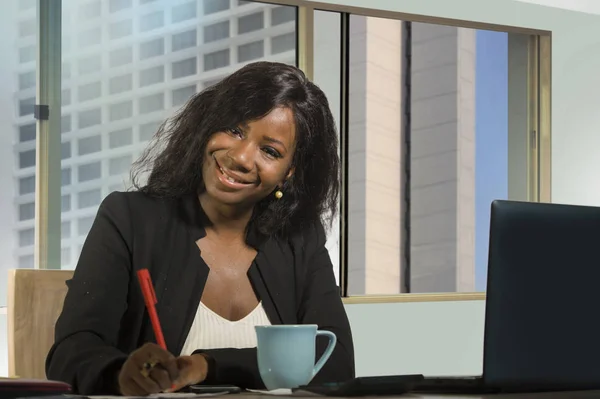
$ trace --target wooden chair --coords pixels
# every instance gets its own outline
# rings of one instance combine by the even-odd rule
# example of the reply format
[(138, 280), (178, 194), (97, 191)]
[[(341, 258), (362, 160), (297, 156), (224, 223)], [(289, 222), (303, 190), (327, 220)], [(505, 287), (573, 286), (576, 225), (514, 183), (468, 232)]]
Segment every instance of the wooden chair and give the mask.
[(9, 377), (46, 379), (45, 370), (45, 360), (49, 350), (54, 341), (54, 327), (63, 306), (65, 296), (67, 291), (66, 280), (71, 279), (74, 271), (60, 270), (45, 270), (22, 269), (18, 270), (9, 270), (7, 308)]

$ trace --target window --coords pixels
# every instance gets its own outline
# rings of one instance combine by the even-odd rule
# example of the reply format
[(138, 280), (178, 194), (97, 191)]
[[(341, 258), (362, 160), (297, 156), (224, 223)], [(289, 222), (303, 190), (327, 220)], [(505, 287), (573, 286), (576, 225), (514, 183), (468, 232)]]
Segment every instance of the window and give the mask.
[(111, 149), (131, 145), (133, 141), (133, 136), (131, 128), (121, 129), (122, 130), (114, 131), (109, 133), (109, 148)]
[(27, 269), (34, 268), (34, 255), (23, 255), (19, 257), (19, 268), (22, 269)]
[(207, 15), (215, 13), (229, 9), (230, 5), (230, 1), (228, 0), (204, 0), (203, 4), (204, 14), (205, 15)]
[(140, 114), (143, 114), (158, 111), (164, 109), (164, 93), (158, 93), (153, 95), (147, 96), (140, 98), (139, 103), (139, 110)]
[(250, 43), (242, 45), (238, 47), (238, 62), (245, 62), (253, 60), (260, 58), (264, 56), (264, 40), (259, 41)]
[(85, 111), (78, 112), (78, 126), (80, 129), (89, 127), (100, 124), (102, 119), (101, 108), (96, 108), (98, 109), (93, 109)]
[(78, 182), (83, 182), (101, 178), (101, 164), (99, 161), (78, 166)]
[(139, 129), (139, 136), (140, 141), (149, 141), (158, 130), (160, 125), (161, 125), (161, 122), (157, 121), (153, 122), (152, 122), (141, 125)]
[(187, 20), (196, 18), (196, 4), (195, 0), (190, 2), (173, 7), (172, 12), (172, 22), (175, 23)]
[(19, 220), (22, 221), (27, 220), (34, 219), (35, 210), (35, 206), (33, 202), (29, 202), (31, 203), (27, 203), (19, 205)]
[(82, 75), (93, 73), (99, 71), (101, 67), (101, 55), (94, 55), (88, 57), (79, 59), (78, 66), (79, 74)]
[(110, 52), (109, 57), (109, 61), (110, 67), (116, 67), (132, 63), (133, 59), (133, 53), (131, 47), (124, 47), (126, 48), (117, 49)]
[(71, 258), (71, 249), (69, 248), (62, 248), (61, 251), (61, 269), (66, 269), (70, 268)]
[(186, 48), (195, 47), (197, 44), (197, 38), (196, 40), (197, 33), (196, 29), (187, 31), (172, 35), (172, 50), (173, 52), (185, 49)]
[(272, 54), (277, 54), (292, 50), (295, 51), (296, 47), (296, 33), (289, 33), (282, 35), (276, 36), (271, 39), (271, 50)]
[(34, 36), (36, 33), (36, 20), (34, 19), (29, 19), (31, 20), (21, 21), (19, 24), (19, 36), (22, 37)]
[(71, 225), (70, 221), (66, 221), (68, 222), (62, 222), (61, 225), (61, 239), (69, 239), (71, 236)]
[(101, 189), (94, 189), (80, 192), (77, 197), (77, 205), (78, 209), (82, 209), (99, 205), (101, 201)]
[(61, 118), (61, 133), (65, 133), (71, 131), (71, 116), (69, 115), (63, 115)]
[(128, 172), (132, 164), (132, 160), (131, 156), (124, 156), (116, 158), (111, 158), (109, 161), (109, 175), (114, 176), (123, 174)]
[(101, 136), (99, 135), (83, 138), (78, 140), (78, 154), (80, 156), (89, 154), (101, 151)]
[(196, 74), (197, 72), (196, 57), (172, 63), (172, 78), (175, 79)]
[(132, 74), (123, 75), (110, 78), (109, 83), (109, 94), (117, 94), (123, 92), (132, 90), (133, 83)]
[(19, 246), (21, 247), (30, 246), (34, 244), (35, 234), (35, 230), (32, 228), (31, 228), (19, 231)]
[(189, 86), (173, 90), (172, 95), (172, 106), (178, 106), (184, 104), (191, 97), (196, 93), (196, 85), (192, 86)]
[(164, 24), (164, 16), (162, 11), (157, 11), (152, 13), (141, 16), (140, 21), (140, 31), (143, 32), (148, 31), (162, 27)]
[(25, 116), (31, 114), (33, 114), (35, 102), (35, 98), (31, 97), (32, 98), (28, 98), (20, 100), (19, 101), (19, 115), (21, 116)]
[(19, 74), (19, 88), (20, 90), (24, 90), (30, 88), (35, 87), (36, 83), (36, 72), (34, 71), (31, 71)]
[(32, 45), (30, 46), (20, 47), (19, 50), (19, 62), (21, 63), (25, 63), (33, 61), (36, 59), (36, 46)]
[(71, 142), (69, 141), (67, 142), (65, 142), (61, 143), (61, 160), (67, 159), (71, 157)]
[(61, 169), (61, 186), (67, 186), (71, 184), (71, 168)]
[(127, 118), (131, 117), (133, 114), (133, 105), (132, 101), (126, 101), (118, 103), (111, 104), (109, 108), (109, 121), (116, 121)]
[(252, 14), (242, 17), (238, 18), (238, 34), (242, 34), (262, 29), (264, 28), (264, 14), (261, 10), (261, 12)]
[(140, 59), (143, 60), (149, 58), (158, 56), (163, 55), (165, 51), (164, 48), (164, 38), (158, 38), (153, 40), (141, 43), (140, 46)]
[(31, 141), (36, 139), (36, 127), (35, 123), (31, 123), (29, 124), (20, 126), (19, 129), (19, 141), (22, 142)]
[(29, 151), (24, 151), (19, 153), (19, 166), (21, 169), (35, 166), (36, 162), (36, 155), (35, 150), (27, 150)]
[(221, 22), (210, 25), (204, 27), (204, 43), (207, 43), (228, 38), (230, 37), (230, 24), (229, 19), (225, 21)]
[(86, 217), (78, 219), (78, 235), (81, 236), (87, 236), (90, 230), (94, 220), (94, 217)]
[(71, 210), (71, 196), (69, 195), (62, 195), (61, 198), (61, 212), (67, 212)]
[(81, 102), (91, 100), (97, 98), (101, 96), (101, 82), (94, 82), (85, 85), (79, 86), (78, 91), (78, 100)]
[(164, 82), (164, 66), (160, 65), (155, 67), (150, 68), (140, 71), (140, 87), (146, 86), (159, 83)]
[(110, 0), (109, 3), (109, 12), (112, 13), (127, 9), (132, 7), (132, 0)]
[(79, 10), (79, 14), (82, 19), (89, 19), (96, 18), (100, 17), (101, 13), (101, 4), (100, 0), (95, 0), (82, 5)]
[(69, 89), (63, 89), (61, 92), (61, 104), (62, 106), (66, 106), (70, 105), (71, 101), (71, 90)]
[(122, 21), (111, 23), (109, 27), (109, 39), (113, 40), (129, 36), (133, 33), (133, 25), (132, 20), (128, 19)]
[(227, 66), (230, 64), (230, 56), (229, 49), (218, 51), (217, 52), (209, 53), (204, 55), (204, 71), (208, 71)]
[(71, 64), (63, 62), (61, 70), (61, 75), (63, 80), (66, 80), (70, 79), (71, 75)]
[(297, 11), (295, 7), (287, 6), (280, 6), (272, 9), (271, 20), (271, 25), (274, 26), (282, 24), (287, 22), (296, 21), (296, 13)]
[(24, 177), (19, 179), (19, 194), (22, 195), (33, 193), (35, 192), (35, 176), (27, 176), (29, 177)]
[(77, 37), (79, 47), (85, 48), (86, 47), (100, 44), (102, 36), (101, 33), (101, 27), (90, 29), (79, 33)]

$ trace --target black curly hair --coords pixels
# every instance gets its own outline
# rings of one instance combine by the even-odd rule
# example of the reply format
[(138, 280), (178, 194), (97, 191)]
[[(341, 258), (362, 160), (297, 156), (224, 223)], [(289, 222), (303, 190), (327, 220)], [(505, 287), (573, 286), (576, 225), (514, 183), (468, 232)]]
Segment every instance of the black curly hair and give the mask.
[(207, 143), (212, 134), (239, 126), (241, 123), (259, 119), (277, 107), (288, 107), (293, 111), (296, 127), (296, 146), (292, 163), (294, 170), (293, 176), (284, 183), (283, 190), (285, 194), (282, 199), (276, 200), (272, 194), (256, 204), (249, 225), (264, 235), (287, 235), (309, 224), (319, 222), (330, 225), (336, 211), (339, 192), (339, 178), (338, 135), (326, 96), (316, 85), (309, 81), (300, 69), (283, 63), (267, 62), (254, 62), (243, 67), (218, 83), (193, 96), (175, 116), (161, 125), (149, 146), (133, 165), (132, 180), (134, 188), (150, 196), (176, 198), (195, 193), (200, 193), (204, 188), (201, 172)]

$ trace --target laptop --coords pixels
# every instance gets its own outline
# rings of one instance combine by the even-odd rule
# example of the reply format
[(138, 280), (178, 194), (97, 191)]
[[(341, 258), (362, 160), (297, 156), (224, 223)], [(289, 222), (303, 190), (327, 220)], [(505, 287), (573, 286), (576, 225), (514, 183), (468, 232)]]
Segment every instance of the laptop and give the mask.
[(460, 393), (529, 392), (600, 389), (600, 208), (595, 207), (507, 201), (493, 201), (491, 208), (491, 216), (483, 365), (483, 375), (475, 377), (428, 377), (414, 386), (414, 391)]

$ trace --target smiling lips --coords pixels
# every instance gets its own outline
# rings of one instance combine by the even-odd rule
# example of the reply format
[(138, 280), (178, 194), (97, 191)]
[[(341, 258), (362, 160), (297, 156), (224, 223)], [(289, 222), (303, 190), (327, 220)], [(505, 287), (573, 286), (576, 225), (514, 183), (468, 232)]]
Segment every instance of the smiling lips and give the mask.
[(229, 171), (221, 166), (215, 158), (215, 163), (220, 173), (219, 179), (228, 186), (232, 187), (239, 188), (253, 184), (254, 183), (245, 181), (234, 175)]

